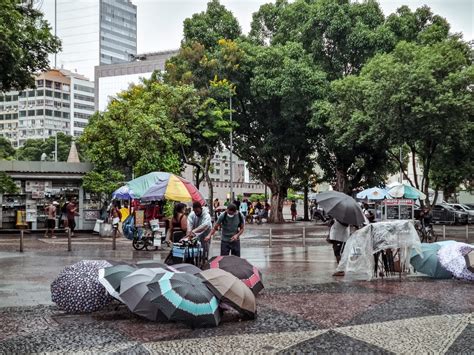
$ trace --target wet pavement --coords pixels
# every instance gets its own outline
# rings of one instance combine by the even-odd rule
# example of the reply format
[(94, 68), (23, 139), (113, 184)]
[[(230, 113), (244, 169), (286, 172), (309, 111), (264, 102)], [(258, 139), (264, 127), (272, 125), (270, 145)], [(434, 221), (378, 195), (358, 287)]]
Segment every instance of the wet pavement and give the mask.
[[(134, 261), (149, 259), (163, 261), (169, 251), (133, 251), (129, 241), (119, 240), (116, 251), (111, 250), (111, 240), (84, 234), (73, 240), (73, 252), (68, 252), (65, 238), (54, 240), (30, 237), (25, 242), (25, 253), (16, 252), (18, 243), (13, 238), (0, 238), (0, 354), (59, 352), (120, 353), (246, 353), (250, 352), (277, 353), (355, 353), (474, 353), (474, 284), (455, 280), (432, 280), (419, 275), (407, 275), (402, 278), (377, 279), (370, 282), (346, 282), (331, 276), (336, 266), (331, 247), (324, 242), (324, 233), (309, 240), (307, 247), (303, 248), (300, 239), (276, 242), (271, 249), (265, 243), (260, 243), (257, 231), (242, 242), (242, 255), (262, 270), (266, 289), (258, 296), (258, 318), (253, 321), (242, 321), (236, 313), (226, 313), (220, 326), (216, 328), (191, 329), (181, 324), (149, 322), (134, 315), (118, 302), (99, 312), (80, 315), (67, 315), (51, 303), (49, 285), (63, 267), (83, 259), (97, 259)], [(214, 241), (211, 255), (217, 255), (219, 243)]]

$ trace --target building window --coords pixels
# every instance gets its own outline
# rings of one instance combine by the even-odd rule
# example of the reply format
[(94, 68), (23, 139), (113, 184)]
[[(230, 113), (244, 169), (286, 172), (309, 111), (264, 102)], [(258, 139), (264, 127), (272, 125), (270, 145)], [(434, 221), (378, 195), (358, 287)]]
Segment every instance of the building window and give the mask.
[(94, 97), (78, 94), (74, 94), (74, 98), (78, 100), (86, 101), (90, 102), (94, 102)]
[(46, 96), (51, 97), (53, 97), (53, 92), (50, 90), (46, 90)]
[(69, 92), (70, 90), (70, 86), (67, 84), (63, 84), (63, 91)]
[(49, 109), (46, 109), (45, 111), (45, 115), (48, 116), (52, 116), (53, 115), (53, 111)]
[(22, 117), (26, 117), (26, 111), (19, 111), (19, 116)]
[(43, 109), (39, 109), (37, 110), (36, 111), (36, 115), (40, 116), (44, 115), (44, 110)]
[(70, 116), (71, 115), (67, 112), (63, 112), (62, 115), (63, 118), (69, 118)]
[(94, 111), (94, 106), (82, 104), (76, 103), (74, 104), (74, 108), (88, 110)]
[(61, 99), (61, 93), (59, 92), (54, 92), (54, 97), (57, 98)]
[(28, 110), (28, 115), (29, 117), (34, 116), (35, 116), (35, 110)]
[(87, 123), (84, 122), (74, 121), (74, 127), (76, 127), (83, 128), (87, 126)]
[(46, 80), (46, 87), (48, 88), (52, 88), (52, 81), (48, 80)]
[(80, 91), (91, 93), (93, 93), (95, 92), (93, 87), (89, 87), (81, 85), (75, 84), (74, 85), (74, 89)]
[(218, 174), (220, 174), (220, 169), (216, 169), (215, 173)]
[(58, 118), (62, 117), (62, 115), (61, 111), (54, 111), (54, 117), (60, 117)]
[(70, 104), (68, 103), (63, 102), (62, 106), (63, 104), (63, 108), (70, 108)]
[(54, 86), (55, 90), (61, 90), (61, 83), (59, 82), (54, 82)]
[(41, 90), (37, 90), (37, 96), (44, 96), (44, 91), (42, 88)]
[(70, 98), (70, 94), (63, 94), (63, 99), (65, 100), (69, 100)]
[(36, 85), (38, 87), (44, 87), (44, 80), (37, 80)]
[(27, 97), (27, 93), (24, 91), (23, 91), (19, 93), (19, 97), (22, 98), (23, 98)]
[(225, 169), (224, 172), (225, 175), (229, 175), (229, 170), (227, 169)]

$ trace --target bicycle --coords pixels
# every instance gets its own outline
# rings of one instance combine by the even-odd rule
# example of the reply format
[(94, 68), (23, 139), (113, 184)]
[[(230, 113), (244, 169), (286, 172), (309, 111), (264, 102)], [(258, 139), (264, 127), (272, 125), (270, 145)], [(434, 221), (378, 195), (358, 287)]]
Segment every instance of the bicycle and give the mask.
[[(156, 250), (158, 249), (158, 246), (154, 245), (155, 238), (159, 232), (153, 228), (151, 228), (147, 222), (143, 228), (136, 228), (134, 234), (133, 240), (132, 241), (132, 245), (135, 250), (141, 250), (146, 249), (147, 251)], [(161, 232), (160, 234), (160, 241), (161, 239)]]
[(419, 221), (415, 222), (415, 227), (422, 243), (430, 243), (437, 242), (438, 237), (435, 233), (432, 224), (425, 226)]

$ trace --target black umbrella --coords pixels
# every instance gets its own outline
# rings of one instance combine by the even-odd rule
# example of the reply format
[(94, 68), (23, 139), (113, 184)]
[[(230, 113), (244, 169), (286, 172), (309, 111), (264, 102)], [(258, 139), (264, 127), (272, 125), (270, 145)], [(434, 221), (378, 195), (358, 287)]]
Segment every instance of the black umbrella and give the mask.
[(196, 266), (192, 264), (185, 263), (181, 263), (179, 264), (175, 264), (170, 267), (172, 269), (174, 269), (180, 272), (183, 272), (188, 273), (194, 275), (199, 274), (202, 270)]
[(329, 192), (324, 192), (317, 195), (317, 202), (325, 211), (325, 212), (339, 221), (345, 224), (357, 226), (364, 224), (365, 220), (363, 213), (359, 205), (352, 197), (340, 192), (334, 191), (327, 191)]
[(192, 327), (211, 326), (217, 326), (221, 318), (218, 306), (218, 300), (199, 277), (186, 273), (181, 273), (165, 272), (167, 273), (157, 275), (148, 285), (151, 294), (150, 297), (151, 302), (157, 304), (159, 309), (169, 320), (182, 322)]

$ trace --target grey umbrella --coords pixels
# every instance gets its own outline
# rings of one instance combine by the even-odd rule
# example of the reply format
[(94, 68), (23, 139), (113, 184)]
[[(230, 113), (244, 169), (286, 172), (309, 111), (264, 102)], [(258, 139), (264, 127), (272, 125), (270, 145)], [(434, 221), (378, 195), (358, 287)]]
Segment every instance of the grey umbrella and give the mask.
[(121, 301), (123, 300), (119, 297), (121, 281), (122, 279), (136, 270), (137, 269), (133, 266), (125, 264), (119, 264), (114, 266), (104, 268), (99, 270), (99, 275), (98, 279), (101, 284), (106, 288), (110, 295)]
[(192, 264), (182, 263), (178, 264), (175, 264), (170, 267), (175, 270), (171, 270), (171, 271), (178, 270), (176, 271), (188, 273), (194, 275), (196, 275), (203, 271), (202, 270), (196, 266)]
[(362, 225), (365, 221), (364, 215), (359, 205), (352, 197), (340, 192), (334, 191), (329, 191), (318, 194), (316, 199), (318, 204), (326, 211), (326, 213), (338, 220), (340, 222), (350, 225), (358, 226)]
[(141, 268), (128, 275), (121, 281), (120, 292), (120, 297), (125, 305), (134, 313), (153, 321), (163, 321), (167, 320), (163, 313), (160, 310), (156, 303), (151, 302), (151, 293), (147, 286), (155, 276), (166, 273), (167, 270), (160, 268)]

